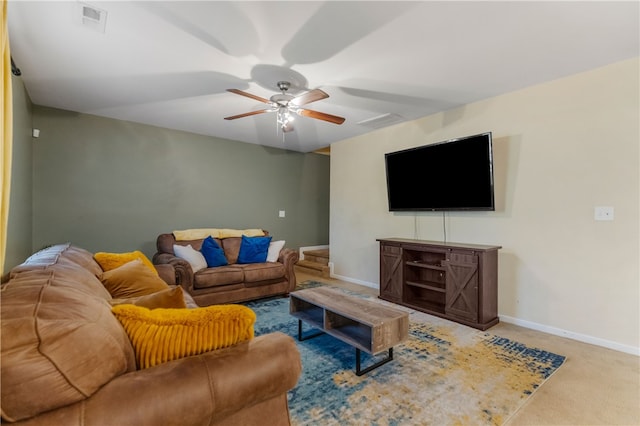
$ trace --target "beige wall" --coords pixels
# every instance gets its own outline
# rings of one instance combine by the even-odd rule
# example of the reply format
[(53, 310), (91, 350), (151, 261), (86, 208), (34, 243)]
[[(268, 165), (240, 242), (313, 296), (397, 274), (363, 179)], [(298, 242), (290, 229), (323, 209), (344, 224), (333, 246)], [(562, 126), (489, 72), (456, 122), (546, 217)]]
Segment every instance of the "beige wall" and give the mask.
[[(499, 315), (504, 320), (628, 352), (639, 353), (639, 289), (640, 285), (639, 264), (639, 62), (637, 58), (500, 96), (333, 144), (331, 150), (330, 241), (335, 276), (376, 287), (379, 281), (378, 237), (399, 237), (439, 240), (443, 238), (442, 213), (389, 213), (386, 198), (384, 153), (487, 131), (493, 131), (496, 202), (496, 212), (447, 212), (445, 221), (448, 241), (502, 245), (499, 260)], [(616, 220), (608, 222), (594, 220), (594, 206), (614, 206)]]

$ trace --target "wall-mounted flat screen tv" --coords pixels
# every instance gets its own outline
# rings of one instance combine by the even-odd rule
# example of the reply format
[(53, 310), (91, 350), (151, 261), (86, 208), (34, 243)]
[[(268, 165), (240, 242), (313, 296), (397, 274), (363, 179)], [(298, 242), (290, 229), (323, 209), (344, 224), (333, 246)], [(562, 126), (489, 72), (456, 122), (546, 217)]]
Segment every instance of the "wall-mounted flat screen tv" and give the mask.
[(447, 211), (454, 210), (495, 211), (494, 195), (492, 136), (491, 132), (481, 134), (449, 140), (437, 143), (385, 154), (388, 200), (390, 211)]

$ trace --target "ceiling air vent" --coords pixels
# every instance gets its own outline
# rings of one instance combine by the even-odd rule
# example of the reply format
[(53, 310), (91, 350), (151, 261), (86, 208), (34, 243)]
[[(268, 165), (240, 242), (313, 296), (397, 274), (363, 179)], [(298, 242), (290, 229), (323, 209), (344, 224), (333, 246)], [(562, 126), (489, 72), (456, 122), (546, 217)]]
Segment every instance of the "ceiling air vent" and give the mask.
[(387, 113), (357, 122), (357, 124), (372, 128), (381, 128), (385, 127), (405, 121), (405, 119), (399, 115), (391, 113)]
[(107, 15), (107, 11), (85, 3), (79, 2), (77, 4), (77, 9), (78, 19), (81, 24), (96, 31), (103, 33), (105, 32)]

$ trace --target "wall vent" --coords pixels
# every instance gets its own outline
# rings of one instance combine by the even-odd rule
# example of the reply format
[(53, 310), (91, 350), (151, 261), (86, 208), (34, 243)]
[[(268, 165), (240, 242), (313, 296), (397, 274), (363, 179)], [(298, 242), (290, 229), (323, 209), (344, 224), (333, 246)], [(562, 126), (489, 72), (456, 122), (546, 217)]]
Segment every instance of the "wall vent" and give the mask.
[(106, 28), (107, 11), (85, 3), (79, 2), (77, 4), (77, 14), (79, 23), (86, 27), (87, 27), (99, 32), (104, 33)]
[(377, 116), (357, 122), (357, 124), (372, 128), (381, 128), (385, 127), (405, 121), (405, 119), (399, 115), (392, 113), (388, 113)]

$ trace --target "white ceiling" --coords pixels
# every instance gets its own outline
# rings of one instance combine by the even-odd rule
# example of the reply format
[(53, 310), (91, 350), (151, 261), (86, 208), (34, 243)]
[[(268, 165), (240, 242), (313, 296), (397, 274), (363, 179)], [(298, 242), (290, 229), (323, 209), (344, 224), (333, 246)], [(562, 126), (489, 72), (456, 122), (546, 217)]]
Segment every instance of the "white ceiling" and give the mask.
[[(274, 1), (244, 2), (200, 1), (86, 1), (90, 5), (107, 12), (105, 33), (80, 23), (78, 2), (9, 0), (8, 11), (11, 50), (29, 95), (35, 104), (164, 127), (240, 141), (307, 152), (353, 136), (372, 131), (377, 126), (394, 124), (640, 55), (639, 2), (500, 2), (414, 1), (410, 2)], [(295, 130), (284, 137), (277, 131), (275, 114), (267, 113), (230, 121), (222, 118), (266, 107), (263, 103), (225, 91), (232, 87), (269, 99), (277, 91), (278, 80), (291, 80), (293, 94), (320, 87), (331, 97), (306, 105), (311, 109), (347, 118), (344, 124), (338, 125), (300, 116), (294, 122)], [(370, 124), (357, 123), (375, 118)]]

